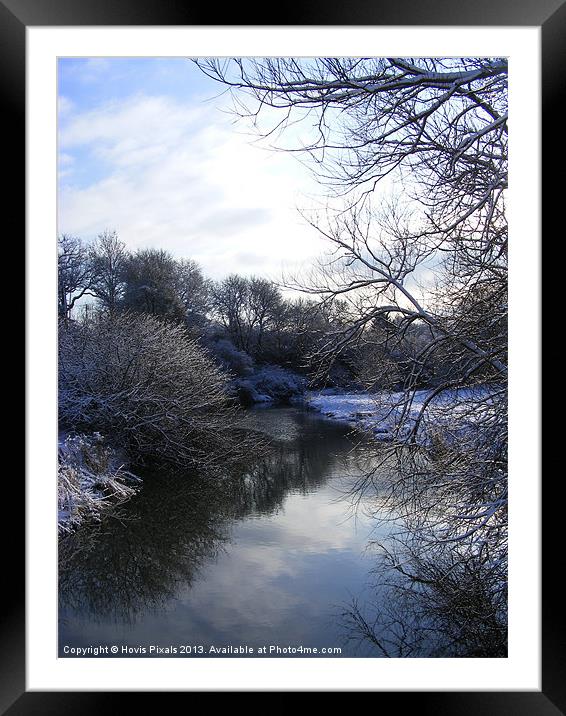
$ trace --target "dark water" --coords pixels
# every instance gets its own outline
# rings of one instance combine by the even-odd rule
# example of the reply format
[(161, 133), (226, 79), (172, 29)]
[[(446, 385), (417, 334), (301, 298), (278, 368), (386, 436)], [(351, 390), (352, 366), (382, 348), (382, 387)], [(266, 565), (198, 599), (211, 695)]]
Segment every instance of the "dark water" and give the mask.
[[(322, 648), (341, 648), (333, 657), (382, 656), (370, 645), (349, 643), (341, 614), (352, 598), (363, 599), (374, 556), (366, 550), (369, 538), (376, 539), (375, 522), (364, 515), (363, 507), (354, 515), (344, 492), (359, 473), (360, 447), (356, 448), (345, 427), (296, 408), (253, 410), (249, 418), (253, 427), (269, 435), (274, 442), (244, 473), (212, 484), (196, 476), (146, 475), (141, 492), (97, 526), (85, 527), (60, 543), (60, 571), (59, 656), (71, 656), (65, 647), (104, 647), (99, 656), (113, 656), (109, 647), (118, 646), (117, 656), (126, 656), (122, 648), (130, 648), (129, 656), (210, 656), (210, 647), (247, 647), (255, 650), (244, 655), (261, 656), (258, 650), (267, 646), (265, 656), (323, 656)], [(296, 648), (318, 649), (318, 653), (281, 653), (269, 647)]]

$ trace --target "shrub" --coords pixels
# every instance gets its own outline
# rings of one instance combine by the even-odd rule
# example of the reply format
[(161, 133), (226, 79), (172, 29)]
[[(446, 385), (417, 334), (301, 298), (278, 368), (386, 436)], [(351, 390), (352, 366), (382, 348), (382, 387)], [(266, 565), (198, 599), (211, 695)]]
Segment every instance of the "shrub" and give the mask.
[(87, 519), (99, 519), (103, 509), (110, 505), (115, 505), (131, 497), (136, 491), (135, 483), (139, 481), (137, 477), (124, 469), (117, 452), (109, 447), (98, 432), (88, 436), (79, 434), (69, 435), (60, 440), (58, 462), (58, 530), (63, 533), (68, 532)]
[(286, 403), (303, 394), (306, 386), (306, 379), (290, 371), (277, 366), (269, 365), (262, 368), (247, 379), (236, 381), (236, 387), (240, 401), (246, 404), (274, 401), (275, 402)]
[(195, 340), (190, 340), (182, 327), (146, 314), (122, 314), (112, 319), (98, 315), (84, 322), (61, 326), (59, 340), (59, 415), (61, 427), (84, 432), (100, 431), (115, 443), (126, 449), (134, 459), (151, 457), (168, 461), (181, 466), (209, 464), (239, 453), (242, 448), (241, 436), (237, 436), (237, 413), (228, 396), (226, 377)]
[(238, 350), (230, 340), (226, 339), (220, 339), (210, 343), (209, 348), (220, 364), (236, 376), (241, 377), (252, 375), (254, 368), (254, 362), (252, 358), (248, 353)]

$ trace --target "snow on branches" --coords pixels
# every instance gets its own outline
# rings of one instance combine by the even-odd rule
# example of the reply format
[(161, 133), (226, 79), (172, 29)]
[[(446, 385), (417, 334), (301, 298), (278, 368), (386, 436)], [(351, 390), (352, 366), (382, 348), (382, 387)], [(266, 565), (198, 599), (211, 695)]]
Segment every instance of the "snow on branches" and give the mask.
[(238, 430), (238, 412), (231, 402), (227, 390), (227, 377), (215, 364), (196, 340), (190, 340), (182, 326), (160, 320), (150, 315), (125, 313), (112, 318), (96, 315), (88, 320), (61, 327), (59, 338), (59, 416), (62, 427), (85, 432), (100, 431), (125, 448), (133, 458), (163, 460), (181, 467), (202, 467), (223, 462), (242, 454), (245, 442)]

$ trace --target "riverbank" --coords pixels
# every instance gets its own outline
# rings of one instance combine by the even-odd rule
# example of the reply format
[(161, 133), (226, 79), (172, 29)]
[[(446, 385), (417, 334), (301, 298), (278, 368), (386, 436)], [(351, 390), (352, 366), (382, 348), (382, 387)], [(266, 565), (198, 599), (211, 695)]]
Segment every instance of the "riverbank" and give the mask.
[(333, 419), (370, 433), (380, 440), (389, 441), (400, 434), (405, 434), (414, 428), (424, 410), (428, 410), (428, 418), (433, 420), (437, 427), (445, 427), (458, 421), (457, 429), (461, 430), (478, 419), (488, 407), (492, 399), (502, 388), (498, 386), (480, 385), (472, 387), (444, 390), (438, 394), (432, 389), (414, 391), (408, 401), (405, 392), (359, 393), (339, 393), (332, 391), (308, 392), (305, 398), (305, 405), (329, 418)]
[(255, 405), (289, 405), (301, 403), (307, 387), (307, 378), (291, 370), (275, 365), (266, 365), (256, 369), (246, 376), (235, 379), (231, 386), (233, 393), (240, 405), (247, 407)]
[(141, 480), (137, 476), (125, 469), (123, 456), (115, 449), (109, 447), (99, 433), (87, 434), (63, 434), (59, 435), (58, 460), (58, 528), (60, 533), (68, 533), (87, 520), (99, 520), (103, 511), (128, 499), (136, 493)]
[[(269, 645), (317, 648), (319, 653), (280, 653), (281, 658), (377, 656), (371, 644), (344, 643), (344, 624), (337, 605), (347, 604), (352, 595), (363, 595), (373, 558), (367, 549), (368, 539), (384, 535), (363, 508), (356, 519), (351, 519), (351, 503), (345, 490), (361, 475), (363, 447), (353, 446), (346, 427), (299, 407), (263, 407), (247, 413), (250, 429), (259, 429), (272, 440), (272, 448), (254, 457), (251, 464), (231, 468), (230, 480), (186, 479), (190, 475), (156, 466), (143, 472), (143, 488), (119, 507), (119, 519), (101, 519), (101, 524), (86, 524), (61, 540), (59, 555), (59, 657), (70, 658), (64, 647), (82, 648), (109, 642), (109, 633), (121, 647), (132, 648), (131, 658), (246, 658), (246, 654), (208, 652), (211, 646), (247, 645), (259, 657), (269, 658)], [(151, 644), (185, 646), (178, 653), (148, 652)], [(341, 653), (322, 653), (322, 649), (342, 647)], [(148, 651), (133, 653), (133, 647), (146, 647)], [(104, 658), (112, 655), (97, 653), (90, 656)], [(267, 644), (267, 653), (258, 653)]]

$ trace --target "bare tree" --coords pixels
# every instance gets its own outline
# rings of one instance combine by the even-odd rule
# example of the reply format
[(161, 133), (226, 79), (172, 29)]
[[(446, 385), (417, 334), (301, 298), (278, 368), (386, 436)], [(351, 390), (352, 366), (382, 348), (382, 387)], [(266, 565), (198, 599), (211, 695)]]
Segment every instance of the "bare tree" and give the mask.
[(273, 326), (282, 306), (282, 299), (278, 288), (270, 281), (257, 277), (248, 278), (232, 274), (212, 288), (212, 304), (216, 314), (228, 332), (237, 349), (245, 351), (256, 357), (261, 354), (266, 330)]
[(179, 259), (177, 262), (177, 290), (182, 303), (185, 308), (187, 325), (193, 328), (201, 325), (206, 318), (207, 314), (211, 307), (211, 282), (204, 277), (201, 269), (197, 262), (191, 259)]
[[(204, 73), (232, 89), (236, 112), (265, 138), (286, 150), (304, 154), (329, 195), (327, 213), (304, 216), (328, 240), (331, 251), (309, 274), (289, 283), (321, 301), (329, 310), (340, 300), (345, 306), (342, 323), (334, 323), (313, 355), (324, 371), (353, 345), (365, 347), (367, 356), (402, 356), (402, 374), (385, 360), (378, 362), (381, 387), (399, 391), (382, 393), (378, 414), (388, 427), (388, 442), (375, 444), (375, 466), (358, 485), (358, 494), (369, 490), (379, 496), (379, 513), (388, 511), (404, 528), (389, 561), (412, 584), (424, 584), (431, 563), (437, 565), (439, 582), (465, 570), (475, 571), (490, 588), (491, 599), (481, 603), (504, 623), (506, 586), (507, 446), (507, 227), (505, 209), (507, 182), (507, 61), (503, 58), (245, 58), (195, 60)], [(468, 582), (462, 578), (459, 583), (461, 597)], [(296, 143), (284, 147), (284, 136)]]
[(233, 274), (212, 286), (212, 303), (214, 312), (226, 330), (237, 349), (247, 351), (248, 346), (247, 329), (244, 316), (248, 290), (246, 278)]
[(255, 345), (254, 352), (259, 355), (262, 353), (265, 333), (268, 328), (272, 328), (283, 303), (279, 289), (271, 282), (265, 279), (256, 277), (252, 277), (249, 281), (248, 311), (249, 323), (251, 330), (255, 336)]
[[(347, 344), (379, 315), (390, 317), (394, 312), (410, 323), (418, 319), (430, 326), (435, 335), (457, 334), (418, 298), (410, 284), (424, 267), (434, 266), (436, 271), (444, 270), (445, 288), (450, 284), (451, 294), (473, 296), (480, 284), (484, 292), (501, 295), (503, 291), (485, 289), (494, 283), (506, 285), (507, 229), (504, 210), (504, 191), (507, 186), (507, 60), (499, 58), (426, 59), (398, 58), (322, 58), (318, 59), (274, 58), (247, 60), (235, 58), (231, 61), (209, 59), (195, 61), (205, 73), (235, 90), (236, 110), (244, 117), (252, 117), (258, 130), (270, 137), (302, 119), (308, 119), (307, 134), (300, 135), (303, 146), (291, 150), (309, 153), (319, 178), (349, 197), (347, 207), (323, 224), (318, 220), (310, 222), (333, 243), (333, 253), (309, 286), (298, 286), (331, 302), (338, 296), (349, 300), (357, 318), (340, 339)], [(402, 189), (405, 206), (391, 205), (377, 219), (366, 206), (379, 181), (394, 174)], [(472, 336), (458, 336), (466, 349), (504, 375), (506, 368), (498, 350), (485, 350)], [(284, 118), (277, 117), (273, 109), (281, 111)], [(268, 127), (262, 130), (264, 114)]]
[(92, 295), (93, 270), (88, 251), (79, 238), (64, 233), (58, 240), (58, 316), (66, 320), (70, 318), (74, 307), (79, 300), (85, 296)]
[(86, 432), (98, 431), (129, 452), (133, 459), (160, 459), (182, 467), (223, 464), (242, 455), (249, 445), (239, 429), (239, 414), (228, 395), (227, 378), (196, 340), (190, 340), (184, 327), (146, 314), (122, 313), (111, 319), (107, 316), (95, 313), (89, 320), (61, 328), (59, 339), (59, 419), (63, 428)]
[(112, 317), (116, 312), (123, 297), (125, 287), (124, 278), (124, 272), (128, 258), (128, 252), (125, 245), (119, 238), (115, 231), (103, 231), (97, 238), (90, 248), (90, 256), (92, 264), (93, 274), (92, 292)]
[(185, 321), (185, 310), (179, 290), (179, 280), (177, 263), (173, 256), (166, 251), (154, 249), (143, 249), (128, 257), (123, 270), (123, 274), (125, 286), (124, 290), (123, 305), (126, 310), (146, 313), (177, 321)]

